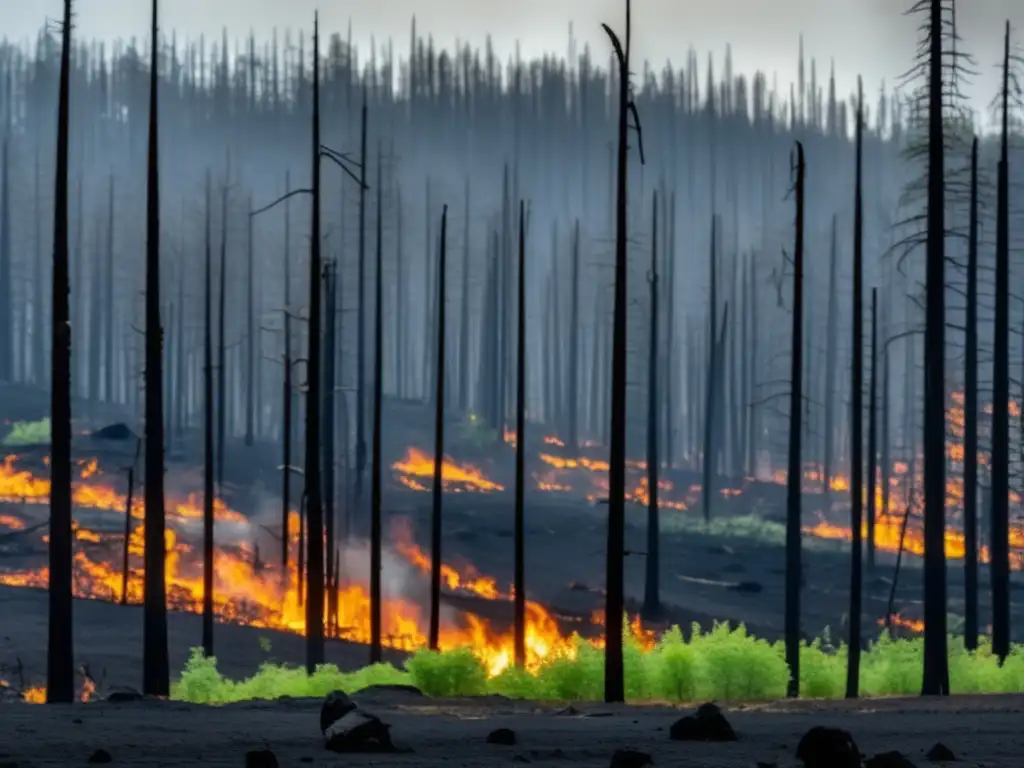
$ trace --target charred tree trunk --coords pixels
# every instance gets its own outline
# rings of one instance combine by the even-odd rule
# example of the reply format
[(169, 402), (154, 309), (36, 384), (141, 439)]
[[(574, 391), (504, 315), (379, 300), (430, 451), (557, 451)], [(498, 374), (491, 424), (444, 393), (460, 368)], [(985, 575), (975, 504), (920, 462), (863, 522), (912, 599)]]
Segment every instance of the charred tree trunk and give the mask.
[(374, 340), (374, 388), (371, 499), (371, 555), (370, 578), (371, 629), (371, 664), (382, 662), (382, 475), (383, 471), (382, 454), (383, 360), (383, 198), (380, 157), (378, 160), (377, 193), (376, 252)]
[[(604, 692), (607, 703), (624, 701), (623, 638), (625, 524), (626, 402), (627, 353), (628, 197), (628, 137), (630, 112), (636, 119), (636, 108), (632, 100), (630, 89), (631, 0), (626, 0), (626, 29), (624, 46), (608, 26), (603, 26), (612, 41), (618, 65), (618, 133), (615, 224), (615, 270), (610, 399), (609, 448), (609, 492), (606, 561), (605, 648)], [(640, 158), (643, 163), (642, 141), (639, 142)], [(634, 126), (639, 134), (640, 126), (638, 121)]]
[(574, 224), (572, 248), (572, 287), (570, 311), (570, 321), (568, 391), (566, 396), (568, 423), (568, 433), (566, 437), (566, 445), (575, 452), (579, 445), (579, 405), (581, 401), (581, 386), (579, 369), (580, 345), (579, 295), (580, 287), (580, 227), (578, 218)]
[(115, 390), (115, 362), (116, 355), (114, 337), (114, 303), (114, 259), (115, 237), (115, 176), (111, 173), (108, 186), (107, 237), (104, 271), (104, 329), (103, 333), (104, 345), (103, 363), (104, 367), (104, 391), (105, 399), (109, 404), (118, 400)]
[(459, 328), (458, 399), (459, 410), (462, 415), (469, 412), (470, 405), (469, 382), (469, 353), (470, 337), (469, 333), (470, 313), (469, 295), (470, 233), (470, 183), (467, 175), (465, 183), (462, 274), (460, 303), (461, 309)]
[(437, 294), (436, 360), (432, 370), (436, 378), (434, 403), (435, 409), (435, 435), (432, 498), (430, 605), (429, 646), (431, 650), (438, 650), (440, 626), (440, 592), (442, 561), (442, 522), (444, 435), (444, 420), (446, 309), (445, 304), (446, 293), (447, 208), (445, 204), (442, 214), (437, 274)]
[[(929, 25), (928, 148), (926, 275), (926, 316), (924, 366), (924, 611), (925, 627), (922, 695), (947, 695), (949, 691), (947, 644), (947, 599), (945, 553), (946, 442), (945, 359), (945, 136), (945, 91), (943, 38), (946, 34), (942, 0), (931, 0)], [(995, 408), (1000, 408), (998, 389), (994, 399)], [(994, 377), (998, 388), (998, 371)]]
[(964, 642), (967, 650), (972, 651), (978, 648), (978, 483), (978, 385), (977, 366), (978, 348), (977, 317), (977, 281), (979, 236), (978, 161), (979, 142), (976, 136), (972, 144), (970, 190), (970, 209), (966, 301), (966, 314), (964, 409), (964, 499), (963, 505), (965, 545), (964, 570), (965, 613), (964, 618)]
[[(282, 549), (281, 554), (282, 578), (287, 586), (289, 559), (290, 533), (289, 527), (290, 515), (293, 431), (293, 364), (291, 346), (290, 263), (291, 222), (290, 203), (286, 199), (284, 219), (284, 264), (283, 338), (284, 358), (282, 414), (282, 459), (283, 463), (282, 484)], [(290, 190), (290, 172), (286, 172), (285, 183), (286, 195)]]
[(305, 606), (306, 636), (306, 665), (308, 674), (313, 674), (318, 666), (324, 662), (324, 560), (320, 417), (322, 397), (321, 362), (321, 281), (322, 263), (321, 248), (320, 111), (319, 56), (319, 18), (314, 22), (312, 102), (312, 199), (310, 252), (306, 419), (305, 469), (307, 569), (307, 593)]
[(791, 674), (787, 689), (787, 696), (794, 697), (799, 696), (800, 611), (801, 583), (802, 579), (801, 490), (802, 479), (801, 420), (803, 397), (803, 293), (805, 161), (803, 145), (797, 140), (795, 150), (795, 189), (796, 207), (795, 240), (793, 260), (793, 312), (792, 316), (789, 433), (787, 473), (787, 487), (785, 635), (786, 659)]
[(333, 577), (336, 539), (335, 520), (335, 481), (334, 470), (335, 460), (334, 429), (335, 425), (336, 347), (338, 312), (338, 261), (331, 260), (325, 265), (322, 282), (325, 295), (325, 328), (322, 345), (324, 377), (321, 422), (322, 437), (323, 495), (326, 555), (325, 572), (328, 583), (327, 593), (333, 593), (329, 583)]
[(647, 481), (647, 547), (643, 614), (645, 619), (652, 620), (659, 618), (661, 610), (660, 597), (660, 582), (658, 484), (659, 469), (658, 434), (661, 424), (659, 416), (658, 360), (659, 350), (658, 339), (659, 311), (658, 288), (658, 197), (655, 191), (653, 199), (650, 273), (648, 277), (650, 290), (650, 321), (648, 361)]
[(525, 203), (521, 200), (519, 206), (517, 314), (516, 435), (514, 534), (514, 656), (516, 667), (521, 670), (525, 668), (526, 662), (525, 534), (525, 418), (526, 380), (525, 376), (526, 358), (525, 273), (525, 238), (526, 234)]
[(49, 596), (46, 703), (71, 703), (74, 697), (73, 620), (72, 592), (73, 570), (71, 427), (71, 330), (69, 320), (68, 229), (68, 162), (72, 1), (65, 0), (62, 34), (54, 196), (54, 234), (52, 299), (51, 416), (51, 481), (49, 563)]
[(145, 569), (144, 590), (143, 693), (164, 697), (169, 695), (169, 671), (165, 569), (164, 453), (165, 445), (163, 407), (163, 332), (160, 314), (160, 197), (158, 123), (159, 58), (157, 16), (158, 0), (152, 0), (147, 194), (145, 372), (145, 436), (146, 444), (144, 485), (145, 507)]
[(15, 62), (10, 57), (7, 62), (6, 83), (5, 127), (2, 149), (2, 167), (0, 167), (0, 382), (10, 382), (14, 380), (14, 313), (12, 297), (11, 274), (12, 249), (11, 243), (10, 186), (10, 156), (12, 109), (12, 70)]
[(255, 395), (256, 367), (256, 344), (257, 330), (255, 312), (255, 266), (252, 206), (251, 196), (248, 205), (250, 214), (247, 219), (246, 307), (247, 313), (246, 353), (245, 432), (244, 437), (245, 445), (252, 446), (254, 442), (256, 400)]
[(221, 197), (221, 233), (219, 269), (218, 323), (217, 380), (217, 464), (216, 471), (218, 486), (223, 489), (224, 479), (224, 465), (226, 434), (228, 380), (227, 376), (226, 307), (227, 285), (227, 244), (229, 208), (230, 159), (229, 157)]
[(862, 192), (862, 134), (863, 130), (862, 95), (859, 89), (856, 122), (854, 223), (853, 244), (853, 266), (851, 362), (850, 454), (851, 502), (851, 579), (848, 618), (848, 659), (846, 689), (846, 698), (856, 698), (859, 694), (862, 597), (862, 540), (864, 487), (863, 482), (863, 296), (863, 215)]
[(868, 576), (872, 577), (875, 564), (875, 522), (877, 511), (876, 493), (877, 489), (877, 418), (878, 362), (879, 358), (878, 341), (877, 288), (873, 288), (871, 310), (871, 351), (870, 355), (871, 373), (870, 379), (867, 417), (868, 421), (867, 476), (867, 510), (866, 527), (867, 541), (866, 564)]
[(203, 521), (203, 603), (202, 636), (204, 654), (208, 657), (214, 657), (214, 618), (213, 599), (214, 577), (214, 460), (214, 411), (212, 315), (212, 199), (211, 179), (209, 169), (206, 176), (205, 197), (206, 209), (205, 213), (204, 304), (204, 367), (203, 376), (204, 398), (204, 498)]
[(1001, 103), (1002, 111), (1002, 125), (997, 187), (995, 282), (995, 320), (993, 350), (993, 388), (991, 477), (992, 501), (990, 523), (990, 564), (992, 599), (992, 651), (1002, 662), (1010, 652), (1009, 481), (1009, 284), (1010, 280), (1009, 199), (1009, 163), (1008, 140), (1009, 136), (1010, 50), (1010, 33), (1008, 22), (1005, 34)]
[(703, 462), (702, 503), (705, 522), (710, 522), (711, 514), (711, 503), (714, 492), (714, 482), (717, 469), (717, 442), (715, 438), (717, 403), (716, 372), (718, 368), (717, 289), (717, 217), (713, 215), (711, 229), (710, 263), (709, 322), (707, 377), (705, 388), (705, 397)]
[(366, 404), (365, 381), (365, 310), (366, 220), (367, 116), (366, 92), (364, 87), (361, 114), (359, 220), (358, 263), (357, 352), (356, 413), (356, 464), (354, 496), (357, 507), (362, 503), (363, 482), (366, 466), (365, 409)]
[(824, 408), (824, 451), (822, 471), (824, 493), (831, 495), (831, 485), (834, 469), (834, 457), (835, 439), (834, 428), (835, 400), (838, 344), (838, 260), (837, 235), (837, 216), (833, 213), (831, 225), (830, 261), (829, 272), (826, 356), (826, 376)]

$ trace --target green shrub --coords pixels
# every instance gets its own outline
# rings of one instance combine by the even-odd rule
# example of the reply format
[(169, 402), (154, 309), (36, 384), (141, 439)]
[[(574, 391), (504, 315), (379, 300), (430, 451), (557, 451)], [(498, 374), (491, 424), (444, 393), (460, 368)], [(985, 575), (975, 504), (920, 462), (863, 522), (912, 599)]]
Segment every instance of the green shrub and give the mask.
[[(352, 693), (375, 684), (410, 684), (434, 697), (500, 694), (515, 698), (552, 701), (600, 700), (603, 696), (604, 651), (576, 635), (569, 653), (546, 658), (533, 673), (510, 668), (489, 679), (483, 663), (467, 648), (442, 652), (418, 651), (406, 661), (404, 671), (383, 663), (346, 674), (333, 665), (323, 665), (312, 676), (294, 667), (264, 664), (252, 678), (231, 682), (218, 673), (215, 659), (205, 659), (199, 649), (194, 650), (179, 681), (172, 686), (172, 698), (198, 703), (217, 704), (252, 699), (273, 699), (281, 696), (320, 697), (337, 688)], [(624, 665), (627, 697), (633, 701), (764, 700), (784, 697), (789, 677), (782, 642), (772, 644), (749, 635), (742, 626), (732, 629), (724, 623), (705, 633), (695, 626), (688, 641), (677, 626), (665, 632), (653, 649), (645, 650), (626, 626), (624, 634)], [(921, 688), (923, 639), (894, 639), (884, 634), (862, 655), (861, 688), (863, 695), (917, 695)], [(1024, 692), (1024, 648), (1015, 647), (1001, 668), (986, 642), (974, 654), (963, 650), (961, 639), (950, 637), (950, 684), (954, 693)], [(847, 652), (843, 646), (833, 646), (827, 634), (801, 648), (801, 696), (816, 698), (840, 697), (845, 691)]]
[(44, 444), (51, 441), (51, 423), (48, 417), (35, 422), (15, 422), (3, 441), (3, 445), (11, 447)]

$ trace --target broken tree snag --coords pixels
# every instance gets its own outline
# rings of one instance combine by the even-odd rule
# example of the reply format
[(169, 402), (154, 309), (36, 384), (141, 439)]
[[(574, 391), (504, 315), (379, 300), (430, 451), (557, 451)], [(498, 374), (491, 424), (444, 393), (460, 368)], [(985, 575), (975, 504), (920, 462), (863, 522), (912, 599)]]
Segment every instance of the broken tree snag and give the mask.
[(384, 723), (376, 717), (357, 708), (348, 712), (324, 730), (325, 749), (340, 753), (367, 752), (391, 752), (396, 751), (390, 737), (390, 725)]

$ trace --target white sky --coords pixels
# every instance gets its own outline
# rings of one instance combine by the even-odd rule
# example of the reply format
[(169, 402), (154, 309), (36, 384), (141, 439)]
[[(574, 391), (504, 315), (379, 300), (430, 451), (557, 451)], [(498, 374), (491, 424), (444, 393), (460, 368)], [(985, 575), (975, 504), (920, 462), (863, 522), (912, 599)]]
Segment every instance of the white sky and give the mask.
[[(820, 78), (827, 77), (830, 60), (834, 60), (841, 96), (853, 92), (858, 73), (864, 76), (867, 93), (875, 93), (883, 79), (892, 84), (908, 68), (915, 49), (915, 20), (904, 15), (908, 0), (634, 0), (634, 51), (659, 69), (668, 58), (681, 65), (691, 44), (700, 53), (702, 69), (708, 52), (714, 53), (719, 68), (726, 44), (731, 43), (736, 71), (751, 73), (757, 68), (776, 75), (784, 91), (796, 76), (798, 38), (803, 33), (807, 55), (817, 57)], [(458, 39), (482, 45), (489, 32), (500, 54), (509, 54), (518, 40), (526, 56), (545, 51), (566, 52), (569, 23), (574, 22), (576, 37), (603, 52), (608, 46), (598, 25), (603, 21), (621, 29), (624, 5), (622, 0), (356, 0), (165, 0), (161, 4), (161, 29), (176, 29), (179, 36), (218, 35), (223, 26), (240, 39), (251, 30), (260, 38), (274, 30), (311, 28), (313, 11), (319, 9), (324, 30), (344, 32), (351, 20), (354, 40), (368, 53), (369, 38), (393, 39), (399, 53), (407, 50), (411, 20), (415, 12), (419, 29), (434, 36), (436, 42), (448, 46)], [(1024, 0), (965, 0), (958, 18), (965, 49), (975, 56), (979, 74), (972, 92), (977, 109), (986, 106), (997, 86), (995, 68), (1001, 57), (1003, 25), (1008, 17), (1024, 35)], [(76, 0), (77, 33), (88, 38), (147, 37), (149, 0)], [(46, 18), (60, 18), (63, 0), (0, 0), (0, 36), (26, 40), (37, 32)]]

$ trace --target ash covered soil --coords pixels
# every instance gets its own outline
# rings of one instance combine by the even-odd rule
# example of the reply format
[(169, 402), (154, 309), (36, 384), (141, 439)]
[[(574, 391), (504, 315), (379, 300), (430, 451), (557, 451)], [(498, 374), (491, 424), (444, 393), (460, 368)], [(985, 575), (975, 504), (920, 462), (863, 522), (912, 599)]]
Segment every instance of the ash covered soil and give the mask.
[[(893, 699), (880, 701), (790, 702), (725, 707), (725, 712), (739, 739), (727, 744), (670, 741), (669, 727), (684, 713), (667, 707), (579, 705), (568, 715), (560, 706), (498, 700), (432, 700), (403, 693), (385, 692), (353, 697), (359, 706), (389, 724), (395, 745), (412, 750), (401, 754), (337, 754), (325, 750), (319, 727), (320, 701), (297, 700), (240, 704), (214, 708), (159, 701), (62, 706), (13, 705), (4, 709), (0, 726), (0, 760), (7, 766), (64, 766), (84, 764), (101, 749), (115, 766), (243, 766), (247, 751), (271, 749), (280, 766), (312, 765), (487, 766), (518, 764), (608, 766), (616, 749), (645, 751), (657, 766), (686, 766), (690, 768), (734, 768), (759, 765), (796, 766), (795, 751), (801, 736), (816, 724), (849, 729), (861, 752), (869, 756), (897, 749), (917, 766), (930, 764), (924, 755), (939, 741), (953, 751), (959, 766), (997, 768), (1019, 765), (1019, 725), (1024, 696), (960, 697), (945, 700)], [(487, 743), (487, 734), (500, 727), (513, 730), (516, 743), (507, 747)]]

